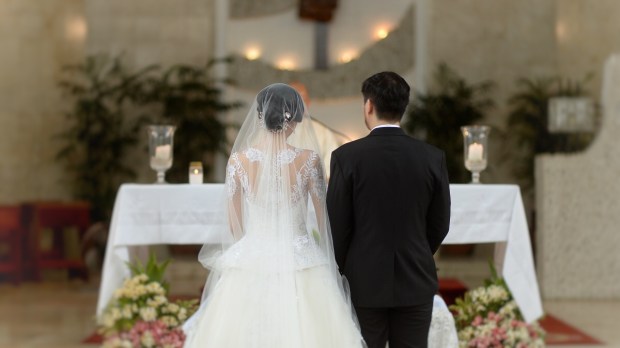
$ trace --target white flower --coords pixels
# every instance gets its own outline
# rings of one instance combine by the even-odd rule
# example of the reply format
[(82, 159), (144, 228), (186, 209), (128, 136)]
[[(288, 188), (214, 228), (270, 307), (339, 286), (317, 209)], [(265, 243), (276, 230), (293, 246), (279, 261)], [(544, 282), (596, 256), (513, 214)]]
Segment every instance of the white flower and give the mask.
[(128, 319), (132, 318), (133, 315), (132, 306), (128, 304), (124, 306), (122, 310), (122, 315), (123, 317)]
[(172, 313), (177, 313), (179, 311), (179, 307), (178, 305), (174, 303), (170, 303), (169, 305), (168, 303), (168, 310)]
[(147, 332), (144, 332), (141, 338), (141, 342), (142, 346), (149, 348), (155, 346), (155, 341), (150, 331), (145, 331)]
[(152, 294), (159, 295), (164, 295), (165, 291), (161, 284), (157, 282), (152, 282), (148, 284), (147, 284), (145, 290)]
[(114, 326), (115, 320), (109, 313), (105, 313), (107, 314), (104, 314), (101, 320), (102, 325), (107, 328), (111, 328)]
[(115, 307), (111, 309), (110, 314), (114, 321), (121, 319), (122, 315), (120, 309)]
[(156, 320), (157, 316), (157, 312), (156, 312), (155, 308), (149, 307), (145, 307), (147, 308), (141, 308), (140, 311), (140, 317), (145, 321), (152, 321)]
[(508, 294), (506, 290), (501, 286), (496, 285), (492, 285), (487, 289), (487, 293), (491, 301), (496, 302), (504, 301), (508, 299)]
[(179, 311), (178, 315), (178, 319), (184, 321), (186, 318), (187, 320), (187, 310), (185, 308), (181, 308)]
[(165, 316), (160, 319), (168, 326), (171, 327), (175, 327), (179, 325), (179, 323), (177, 319), (171, 316)]

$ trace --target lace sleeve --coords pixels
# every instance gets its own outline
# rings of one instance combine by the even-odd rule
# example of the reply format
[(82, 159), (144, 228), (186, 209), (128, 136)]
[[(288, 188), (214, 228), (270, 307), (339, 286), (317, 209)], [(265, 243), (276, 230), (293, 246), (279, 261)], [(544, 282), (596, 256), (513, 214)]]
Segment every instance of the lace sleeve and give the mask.
[(327, 221), (326, 214), (325, 197), (326, 199), (326, 186), (323, 173), (323, 170), (320, 158), (316, 152), (312, 152), (308, 158), (306, 166), (306, 172), (308, 183), (308, 191), (314, 207), (318, 224), (320, 236), (324, 238), (327, 226), (325, 222)]
[(243, 191), (242, 186), (243, 174), (243, 167), (237, 153), (233, 153), (228, 162), (226, 170), (226, 187), (228, 195), (228, 216), (231, 233), (235, 239), (239, 239), (242, 234), (242, 197)]

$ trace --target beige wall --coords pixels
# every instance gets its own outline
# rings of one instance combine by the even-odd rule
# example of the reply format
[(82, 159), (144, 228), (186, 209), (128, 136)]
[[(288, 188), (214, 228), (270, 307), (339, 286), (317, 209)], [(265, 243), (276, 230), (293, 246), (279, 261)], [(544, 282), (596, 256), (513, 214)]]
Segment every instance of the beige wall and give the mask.
[(581, 80), (587, 73), (594, 73), (593, 79), (587, 86), (598, 98), (600, 94), (602, 82), (602, 70), (605, 60), (612, 54), (620, 51), (620, 41), (618, 35), (620, 31), (620, 22), (617, 17), (620, 12), (620, 2), (616, 0), (599, 0), (595, 1), (579, 0), (557, 0), (557, 21), (555, 30), (558, 40), (558, 68), (561, 75)]
[[(89, 32), (86, 51), (90, 54), (108, 53), (113, 56), (122, 55), (124, 62), (131, 68), (140, 68), (153, 64), (158, 64), (165, 68), (178, 63), (205, 64), (213, 53), (214, 7), (214, 0), (104, 0), (86, 0), (86, 15), (89, 25)], [(147, 134), (145, 129), (143, 133), (143, 146), (138, 146), (134, 152), (127, 154), (138, 170), (137, 182), (155, 182), (155, 173), (150, 169), (146, 150)]]
[[(65, 106), (56, 86), (59, 67), (80, 58), (83, 50), (89, 53), (124, 53), (127, 62), (135, 68), (156, 62), (165, 65), (181, 62), (202, 63), (212, 54), (215, 43), (215, 0), (105, 0), (71, 0), (21, 1), (0, 1), (0, 107), (0, 116), (5, 134), (0, 140), (0, 155), (4, 156), (0, 169), (0, 202), (67, 197), (66, 188), (57, 182), (62, 170), (52, 159), (58, 145), (50, 141), (49, 134), (61, 129), (63, 122), (61, 114)], [(516, 79), (558, 73), (579, 77), (589, 71), (596, 71), (598, 79), (591, 84), (598, 94), (602, 63), (607, 55), (620, 47), (616, 34), (620, 29), (620, 23), (611, 17), (620, 12), (620, 2), (613, 0), (598, 0), (594, 2), (583, 0), (525, 0), (512, 2), (491, 0), (418, 0), (427, 15), (425, 19), (426, 43), (422, 57), (418, 56), (415, 62), (424, 61), (428, 80), (437, 63), (445, 61), (470, 81), (492, 79), (498, 82), (494, 98), (499, 105), (485, 122), (504, 129), (507, 97), (514, 91)], [(333, 125), (358, 137), (364, 134), (358, 99), (339, 100), (314, 100), (317, 115), (328, 115), (331, 110), (351, 116)], [(483, 180), (489, 182), (510, 181), (509, 164), (497, 161), (502, 153), (491, 153), (492, 168), (483, 174)], [(80, 39), (67, 32), (67, 22), (84, 16), (89, 24), (85, 49)], [(136, 154), (137, 161), (141, 161), (144, 173), (141, 180), (153, 179), (143, 156)], [(343, 0), (340, 17), (356, 8), (349, 6), (352, 0)], [(419, 84), (412, 80), (421, 72), (412, 70), (408, 76), (414, 86)], [(500, 135), (495, 132), (492, 136), (498, 151)], [(402, 6), (403, 1), (397, 1), (394, 6)], [(339, 23), (348, 23), (346, 19), (341, 18)]]
[(502, 145), (504, 138), (498, 131), (505, 130), (507, 111), (507, 99), (515, 90), (515, 81), (519, 78), (554, 74), (556, 53), (553, 26), (555, 18), (555, 6), (553, 1), (528, 0), (514, 1), (479, 0), (430, 0), (429, 5), (430, 16), (428, 34), (427, 69), (425, 73), (429, 82), (437, 65), (442, 62), (446, 63), (471, 83), (492, 80), (497, 84), (491, 95), (497, 104), (483, 122), (494, 127), (490, 136), (491, 144), (489, 169), (482, 173), (483, 182), (510, 182), (514, 180), (510, 174), (510, 163), (501, 160), (506, 150)]
[(164, 65), (179, 63), (204, 63), (211, 53), (213, 38), (213, 0), (128, 0), (86, 0), (86, 15), (89, 23), (88, 54), (107, 53), (114, 55), (122, 53), (129, 64), (138, 67), (156, 63)]
[(52, 140), (52, 136), (63, 130), (64, 120), (63, 112), (67, 106), (57, 87), (61, 66), (79, 61), (82, 53), (84, 29), (82, 0), (13, 1), (0, 1), (0, 98), (0, 159), (0, 204), (15, 203), (24, 201), (66, 198), (68, 194), (66, 187), (60, 180), (63, 176), (62, 168), (54, 159), (59, 143)]
[(602, 104), (603, 116), (603, 126), (592, 146), (582, 153), (563, 155), (542, 155), (537, 158), (536, 177), (537, 181), (536, 196), (538, 209), (537, 220), (538, 229), (537, 238), (537, 268), (544, 298), (589, 298), (620, 299), (620, 254), (617, 249), (620, 244), (618, 208), (620, 204), (620, 183), (617, 178), (620, 171), (620, 159), (617, 155), (617, 140), (620, 129), (620, 53), (606, 60), (605, 85), (601, 90), (604, 95)]

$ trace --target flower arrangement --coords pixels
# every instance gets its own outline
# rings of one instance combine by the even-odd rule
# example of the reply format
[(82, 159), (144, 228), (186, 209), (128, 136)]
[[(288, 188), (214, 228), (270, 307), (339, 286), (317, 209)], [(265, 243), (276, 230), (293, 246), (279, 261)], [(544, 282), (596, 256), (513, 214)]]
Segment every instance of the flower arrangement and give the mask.
[(114, 296), (99, 320), (99, 332), (105, 336), (103, 347), (108, 348), (149, 348), (153, 347), (176, 348), (182, 347), (186, 336), (181, 329), (181, 324), (197, 309), (197, 300), (171, 302), (167, 297), (168, 286), (163, 279), (163, 274), (169, 262), (169, 260), (159, 265), (152, 254), (145, 268), (140, 264), (130, 266), (134, 274), (130, 279), (125, 280), (123, 286), (115, 291)]
[(492, 278), (485, 281), (484, 286), (468, 291), (462, 299), (457, 299), (455, 305), (449, 306), (454, 314), (457, 328), (460, 347), (490, 348), (513, 347), (520, 348), (545, 347), (544, 338), (545, 333), (538, 323), (526, 323), (523, 318), (504, 280), (498, 276), (493, 266), (491, 264)]

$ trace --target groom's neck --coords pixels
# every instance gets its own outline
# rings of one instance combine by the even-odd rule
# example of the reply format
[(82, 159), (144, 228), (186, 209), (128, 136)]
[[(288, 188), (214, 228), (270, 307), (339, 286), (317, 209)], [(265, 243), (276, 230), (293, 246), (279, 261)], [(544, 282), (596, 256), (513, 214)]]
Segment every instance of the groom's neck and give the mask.
[(396, 121), (389, 121), (380, 119), (376, 119), (369, 122), (368, 127), (371, 130), (377, 127), (382, 126), (400, 126), (400, 122)]

